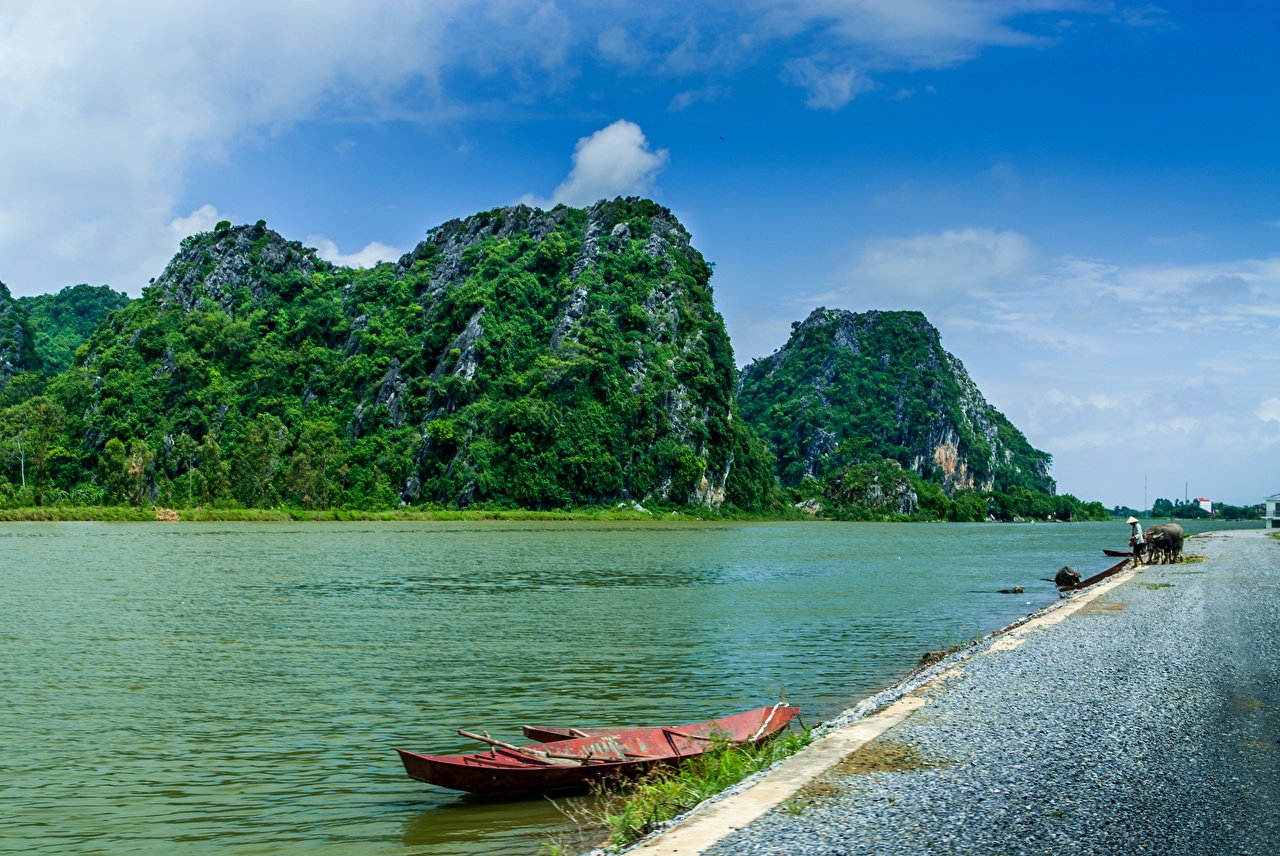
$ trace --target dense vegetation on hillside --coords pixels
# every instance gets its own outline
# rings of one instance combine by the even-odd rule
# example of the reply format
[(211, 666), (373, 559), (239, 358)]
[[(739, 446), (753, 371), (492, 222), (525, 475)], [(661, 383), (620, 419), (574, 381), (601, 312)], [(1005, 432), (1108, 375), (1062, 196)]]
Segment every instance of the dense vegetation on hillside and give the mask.
[(924, 479), (892, 458), (881, 458), (873, 462), (850, 464), (831, 473), (825, 479), (805, 479), (797, 486), (785, 491), (797, 507), (829, 518), (855, 520), (942, 520), (955, 522), (1008, 521), (1034, 519), (1068, 521), (1107, 520), (1110, 515), (1100, 502), (1085, 502), (1070, 494), (1049, 495), (1032, 489), (1016, 488), (1009, 491), (960, 489), (948, 496), (942, 485)]
[(1022, 488), (1053, 494), (1056, 486), (1048, 474), (1050, 455), (1032, 448), (1020, 431), (985, 401), (960, 362), (941, 348), (939, 333), (920, 312), (870, 312), (863, 314), (818, 308), (803, 322), (794, 323), (791, 339), (771, 357), (755, 361), (743, 371), (738, 389), (741, 410), (774, 448), (783, 484), (796, 485), (806, 478), (822, 479), (826, 474), (856, 461), (890, 458), (924, 478), (952, 489), (975, 488), (1005, 492)]
[(1011, 519), (1021, 517), (1068, 519), (1107, 518), (1101, 504), (1085, 505), (1073, 496), (1056, 496), (1056, 486), (1049, 474), (1050, 456), (1033, 448), (1006, 417), (986, 402), (958, 359), (943, 350), (938, 332), (920, 312), (852, 312), (819, 308), (802, 322), (795, 322), (790, 340), (770, 357), (754, 362), (742, 371), (738, 388), (739, 408), (775, 452), (780, 481), (798, 497), (821, 505), (827, 514), (866, 517), (904, 515), (953, 520)]
[(25, 313), (29, 329), (34, 335), (33, 345), (43, 370), (49, 374), (57, 374), (70, 367), (74, 353), (112, 312), (124, 308), (130, 301), (127, 295), (114, 291), (106, 286), (92, 286), (80, 284), (55, 293), (17, 298), (16, 302)]
[(37, 451), (36, 499), (87, 495), (105, 501), (378, 508), (414, 504), (562, 507), (635, 497), (661, 503), (765, 507), (774, 491), (769, 456), (743, 420), (734, 418), (732, 349), (711, 297), (710, 269), (670, 212), (646, 200), (620, 199), (580, 209), (503, 208), (440, 226), (398, 263), (362, 270), (333, 267), (260, 223), (193, 235), (141, 298), (115, 311), (74, 353), (70, 369), (26, 390), (23, 402), (4, 412), (2, 472), (12, 494)]

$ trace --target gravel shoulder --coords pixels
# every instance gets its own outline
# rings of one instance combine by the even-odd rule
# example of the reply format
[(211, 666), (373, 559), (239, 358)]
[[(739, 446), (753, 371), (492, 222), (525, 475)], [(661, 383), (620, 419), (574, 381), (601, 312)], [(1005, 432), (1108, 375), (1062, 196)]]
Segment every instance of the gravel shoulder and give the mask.
[(1280, 672), (1280, 542), (1255, 529), (1194, 538), (1187, 550), (1208, 556), (1202, 564), (1150, 567), (1065, 619), (1012, 645), (997, 638), (915, 695), (928, 703), (805, 787), (787, 802), (702, 851), (709, 856), (844, 856), (867, 853), (1280, 854)]

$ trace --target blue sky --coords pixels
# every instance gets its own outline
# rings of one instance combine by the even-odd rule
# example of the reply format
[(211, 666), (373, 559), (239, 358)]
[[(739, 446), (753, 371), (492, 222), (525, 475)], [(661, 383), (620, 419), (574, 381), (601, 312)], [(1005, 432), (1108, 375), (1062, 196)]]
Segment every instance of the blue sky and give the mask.
[(1144, 472), (1150, 499), (1189, 492), (1242, 503), (1279, 490), (1280, 328), (1280, 13), (1266, 3), (1133, 5), (1053, 0), (799, 0), (729, 4), (453, 2), (116, 4), (11, 2), (0, 13), (0, 278), (21, 295), (85, 281), (135, 293), (160, 270), (182, 236), (223, 218), (267, 223), (337, 259), (365, 263), (399, 254), (440, 221), (519, 200), (581, 204), (614, 193), (649, 195), (676, 211), (717, 271), (714, 284), (740, 363), (770, 353), (814, 306), (925, 310), (986, 393), (1055, 463), (1061, 489), (1109, 503), (1141, 504)]

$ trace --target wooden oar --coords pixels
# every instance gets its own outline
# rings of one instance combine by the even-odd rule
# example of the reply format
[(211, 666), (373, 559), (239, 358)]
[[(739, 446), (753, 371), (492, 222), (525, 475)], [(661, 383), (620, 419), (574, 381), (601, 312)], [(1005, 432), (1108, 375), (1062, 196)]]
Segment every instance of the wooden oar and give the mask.
[(462, 736), (508, 750), (555, 766), (568, 767), (582, 766), (582, 760), (563, 755), (559, 753), (553, 754), (539, 750), (526, 749), (492, 738), (487, 734), (481, 735), (461, 729), (457, 733)]
[[(489, 736), (487, 732), (481, 735), (459, 729), (459, 735), (485, 743), (538, 760), (543, 760), (558, 766), (580, 766), (586, 762), (609, 763), (620, 763), (630, 758), (640, 760), (653, 759), (655, 756), (623, 751), (621, 757), (607, 755), (596, 757), (590, 752), (584, 755), (529, 749), (500, 741)], [(567, 764), (558, 762), (572, 762)]]

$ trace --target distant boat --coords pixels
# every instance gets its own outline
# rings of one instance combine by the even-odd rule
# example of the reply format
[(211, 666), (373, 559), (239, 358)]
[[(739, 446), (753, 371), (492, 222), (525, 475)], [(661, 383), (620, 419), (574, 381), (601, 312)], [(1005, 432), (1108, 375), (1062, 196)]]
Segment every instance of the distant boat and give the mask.
[(487, 752), (469, 755), (433, 756), (397, 749), (407, 774), (415, 780), (456, 790), (497, 797), (581, 792), (600, 779), (637, 776), (658, 765), (672, 766), (702, 754), (718, 744), (759, 745), (787, 727), (801, 709), (780, 704), (710, 721), (675, 727), (581, 729), (525, 726), (526, 735), (549, 738), (528, 746), (514, 746), (484, 735), (458, 732), (494, 747)]
[(1106, 549), (1103, 549), (1104, 555), (1112, 557), (1128, 557), (1133, 556), (1132, 550), (1126, 551), (1122, 551)]

